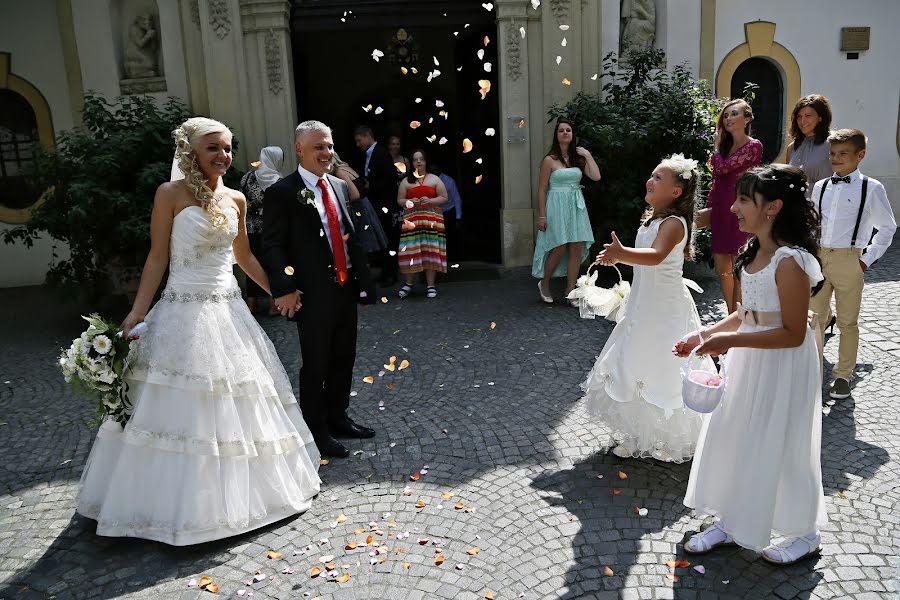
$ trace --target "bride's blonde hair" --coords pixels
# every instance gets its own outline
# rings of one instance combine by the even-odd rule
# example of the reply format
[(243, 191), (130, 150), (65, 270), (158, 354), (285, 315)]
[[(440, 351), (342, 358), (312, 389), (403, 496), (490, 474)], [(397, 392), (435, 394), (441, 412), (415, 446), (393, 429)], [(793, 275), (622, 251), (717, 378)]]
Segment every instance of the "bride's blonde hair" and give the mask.
[(219, 229), (227, 229), (227, 220), (217, 203), (215, 196), (197, 162), (193, 144), (199, 143), (203, 136), (214, 133), (227, 133), (231, 136), (231, 131), (221, 122), (205, 117), (193, 117), (183, 123), (173, 131), (173, 137), (176, 145), (175, 158), (178, 167), (185, 176), (185, 183), (190, 191), (199, 202), (204, 211), (208, 214), (213, 225)]

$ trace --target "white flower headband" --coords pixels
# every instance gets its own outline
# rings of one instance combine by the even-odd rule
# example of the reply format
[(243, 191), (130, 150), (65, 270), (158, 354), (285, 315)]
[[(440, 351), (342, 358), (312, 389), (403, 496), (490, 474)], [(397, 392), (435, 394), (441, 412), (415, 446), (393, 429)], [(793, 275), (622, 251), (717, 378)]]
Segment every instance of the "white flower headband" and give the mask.
[(667, 166), (679, 174), (680, 177), (686, 180), (690, 180), (692, 177), (699, 164), (697, 160), (687, 158), (681, 153), (677, 153), (666, 159)]

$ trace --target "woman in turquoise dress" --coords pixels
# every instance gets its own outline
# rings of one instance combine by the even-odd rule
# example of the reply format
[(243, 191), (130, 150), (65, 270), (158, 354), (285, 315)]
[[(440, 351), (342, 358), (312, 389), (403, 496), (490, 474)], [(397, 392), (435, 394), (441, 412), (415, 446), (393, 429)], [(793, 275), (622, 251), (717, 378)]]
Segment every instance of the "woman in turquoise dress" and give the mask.
[(547, 303), (553, 303), (550, 287), (550, 277), (567, 277), (566, 295), (575, 288), (581, 263), (587, 258), (590, 245), (594, 239), (580, 184), (583, 175), (597, 182), (601, 177), (599, 169), (591, 154), (584, 148), (578, 146), (571, 121), (560, 118), (556, 124), (553, 145), (540, 164), (538, 195), (538, 230), (533, 260), (532, 275), (540, 279), (538, 287), (541, 300)]

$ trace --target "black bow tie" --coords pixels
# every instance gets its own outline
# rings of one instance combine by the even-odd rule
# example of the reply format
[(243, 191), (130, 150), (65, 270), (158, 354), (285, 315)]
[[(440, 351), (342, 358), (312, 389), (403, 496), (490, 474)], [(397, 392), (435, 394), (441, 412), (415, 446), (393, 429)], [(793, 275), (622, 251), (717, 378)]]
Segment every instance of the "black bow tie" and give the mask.
[(831, 179), (832, 184), (845, 183), (849, 184), (851, 182), (851, 178), (849, 175), (844, 177), (832, 176)]

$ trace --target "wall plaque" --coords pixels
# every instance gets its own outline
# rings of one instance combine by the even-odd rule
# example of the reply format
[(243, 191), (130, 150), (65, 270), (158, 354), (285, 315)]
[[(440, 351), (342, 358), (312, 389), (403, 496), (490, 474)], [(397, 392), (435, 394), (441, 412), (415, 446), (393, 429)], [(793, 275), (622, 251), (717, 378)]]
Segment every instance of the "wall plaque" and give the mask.
[(870, 31), (870, 27), (843, 27), (841, 30), (841, 45), (840, 50), (843, 52), (852, 52), (865, 51), (869, 49)]

